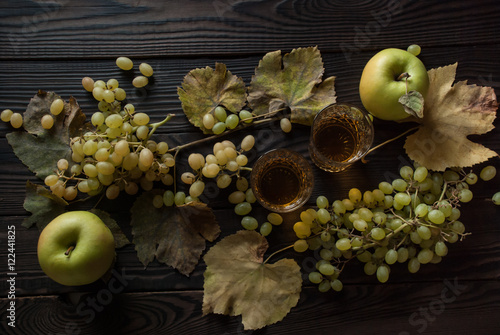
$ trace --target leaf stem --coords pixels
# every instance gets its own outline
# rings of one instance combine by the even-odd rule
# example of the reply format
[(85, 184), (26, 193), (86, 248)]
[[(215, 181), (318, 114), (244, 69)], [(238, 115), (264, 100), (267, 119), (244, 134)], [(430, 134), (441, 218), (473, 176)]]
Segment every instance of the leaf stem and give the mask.
[(419, 128), (421, 126), (418, 126), (411, 128), (402, 133), (397, 136), (382, 143), (374, 147), (373, 147), (369, 150), (367, 152), (361, 159), (362, 162), (364, 163), (368, 163), (368, 160), (365, 159), (366, 156), (377, 149), (389, 143), (394, 141), (411, 132)]
[(266, 264), (269, 260), (270, 258), (279, 253), (288, 249), (293, 248), (294, 244), (288, 246), (278, 250), (274, 252), (269, 256), (267, 258), (262, 264)]

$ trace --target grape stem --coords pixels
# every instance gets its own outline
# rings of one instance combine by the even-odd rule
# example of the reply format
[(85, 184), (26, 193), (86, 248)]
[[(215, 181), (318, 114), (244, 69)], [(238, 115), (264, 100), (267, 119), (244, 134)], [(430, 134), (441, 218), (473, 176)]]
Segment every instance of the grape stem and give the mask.
[(373, 147), (369, 150), (367, 152), (361, 159), (361, 162), (365, 163), (365, 164), (369, 162), (369, 161), (365, 159), (366, 156), (377, 149), (387, 144), (396, 140), (413, 131), (419, 128), (421, 126), (417, 126), (412, 128), (411, 128), (402, 133), (397, 136), (382, 143), (374, 147)]
[(227, 131), (223, 132), (224, 133), (214, 135), (197, 140), (177, 146), (168, 150), (168, 152), (172, 152), (176, 151), (177, 152), (183, 149), (199, 144), (211, 141), (215, 139), (220, 138), (227, 135), (232, 134), (232, 133), (251, 126), (277, 120), (277, 118), (267, 118), (265, 119), (259, 120), (247, 125), (243, 125)]
[(152, 127), (148, 135), (148, 139), (153, 135), (158, 128), (168, 122), (171, 118), (175, 116), (175, 114), (168, 114), (165, 119), (159, 122), (148, 125)]
[(294, 247), (293, 243), (292, 245), (287, 246), (274, 252), (266, 258), (266, 260), (261, 264), (266, 264), (268, 262), (270, 258), (279, 253), (286, 250)]

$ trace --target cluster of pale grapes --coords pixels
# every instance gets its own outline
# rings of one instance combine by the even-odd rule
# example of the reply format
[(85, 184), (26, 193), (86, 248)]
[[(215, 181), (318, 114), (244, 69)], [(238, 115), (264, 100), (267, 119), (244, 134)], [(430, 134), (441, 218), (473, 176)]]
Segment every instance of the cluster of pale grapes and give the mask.
[[(169, 147), (166, 142), (155, 142), (149, 138), (158, 127), (168, 121), (170, 116), (158, 123), (150, 123), (150, 118), (146, 113), (136, 112), (133, 104), (127, 104), (122, 108), (121, 103), (126, 97), (125, 91), (119, 87), (118, 79), (110, 79), (106, 82), (86, 77), (82, 80), (83, 87), (91, 93), (98, 102), (98, 110), (91, 115), (91, 122), (95, 129), (87, 132), (81, 136), (72, 138), (70, 143), (71, 151), (71, 165), (66, 159), (62, 159), (58, 162), (56, 171), (45, 178), (45, 184), (50, 187), (53, 193), (70, 201), (76, 197), (78, 191), (90, 195), (95, 195), (105, 190), (105, 195), (110, 199), (116, 199), (122, 190), (131, 195), (136, 194), (140, 187), (146, 191), (152, 189), (155, 181), (160, 181), (167, 185), (172, 185), (174, 181), (169, 169), (175, 166), (175, 160), (172, 154), (168, 153)], [(54, 115), (59, 114), (64, 108), (64, 101), (56, 98), (51, 105), (50, 112)]]
[(491, 180), (497, 172), (492, 165), (483, 169), (479, 177), (472, 172), (467, 173), (450, 169), (442, 173), (437, 172), (431, 173), (424, 167), (416, 165), (415, 167), (405, 166), (400, 169), (400, 177), (390, 182), (382, 181), (375, 190), (362, 192), (355, 187), (350, 190), (347, 198), (330, 203), (326, 197), (320, 195), (316, 200), (317, 209), (310, 208), (301, 212), (300, 221), (295, 223), (293, 228), (298, 238), (293, 247), (298, 253), (316, 249), (320, 258), (316, 263), (316, 270), (308, 274), (310, 282), (318, 285), (320, 291), (325, 292), (331, 289), (340, 291), (343, 285), (339, 278), (340, 273), (348, 261), (356, 259), (364, 263), (364, 272), (368, 275), (376, 275), (378, 281), (384, 283), (389, 279), (390, 267), (396, 263), (407, 263), (408, 272), (413, 273), (418, 271), (422, 264), (437, 263), (448, 253), (447, 243), (454, 243), (466, 236), (464, 224), (460, 220), (460, 203), (471, 202), (473, 195), (468, 186), (476, 183), (478, 179)]
[[(149, 77), (153, 76), (153, 68), (147, 63), (141, 63), (139, 66), (139, 70), (141, 75), (137, 76), (133, 79), (132, 83), (134, 87), (139, 88), (146, 86), (149, 82)], [(134, 65), (132, 60), (127, 57), (121, 57), (116, 58), (116, 65), (121, 69), (127, 71), (132, 69)]]
[(6, 109), (1, 112), (0, 117), (0, 118), (3, 122), (10, 123), (13, 128), (20, 128), (23, 124), (23, 118), (22, 114), (15, 112), (14, 112), (10, 109)]
[(233, 142), (226, 140), (216, 143), (213, 147), (213, 154), (204, 155), (200, 153), (191, 153), (188, 158), (188, 163), (193, 172), (182, 172), (181, 180), (184, 184), (189, 186), (189, 191), (187, 192), (166, 190), (162, 195), (157, 195), (153, 201), (155, 207), (159, 208), (165, 206), (181, 205), (193, 201), (199, 201), (199, 197), (203, 194), (206, 185), (205, 179), (216, 179), (217, 185), (220, 189), (228, 187), (232, 181), (232, 177), (236, 176), (240, 179), (245, 177), (240, 177), (240, 171), (247, 168), (248, 158), (243, 153), (252, 149), (256, 140), (252, 135), (248, 135), (242, 141), (240, 145), (241, 149), (237, 150), (236, 146)]
[[(258, 117), (254, 115), (249, 111), (244, 109), (236, 113), (229, 112), (229, 114), (223, 106), (217, 106), (213, 111), (204, 115), (202, 121), (203, 127), (208, 130), (212, 131), (213, 134), (217, 135), (221, 134), (225, 131), (235, 129), (239, 124), (244, 123), (248, 124), (253, 122), (254, 119)], [(283, 117), (280, 121), (280, 126), (283, 131), (287, 133), (291, 131), (292, 127), (290, 119)]]

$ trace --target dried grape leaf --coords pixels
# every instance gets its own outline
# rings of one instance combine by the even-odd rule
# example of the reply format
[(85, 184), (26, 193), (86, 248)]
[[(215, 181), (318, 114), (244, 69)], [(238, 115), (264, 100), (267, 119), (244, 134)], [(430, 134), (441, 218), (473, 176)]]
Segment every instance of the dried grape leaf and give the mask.
[(156, 258), (158, 261), (174, 267), (181, 273), (187, 276), (192, 272), (199, 261), (200, 256), (206, 246), (206, 240), (213, 241), (219, 236), (220, 228), (211, 209), (206, 204), (199, 202), (193, 202), (180, 206), (156, 208), (153, 205), (153, 198), (155, 194), (163, 194), (157, 191), (149, 191), (138, 197), (131, 209), (131, 220), (133, 239), (139, 260), (146, 266)]
[(474, 134), (483, 134), (494, 129), (493, 123), (498, 105), (495, 93), (493, 88), (473, 85), (468, 85), (466, 81), (461, 81), (453, 84), (456, 76), (457, 63), (447, 66), (429, 70), (430, 87), (424, 105), (424, 115), (421, 121), (421, 125), (415, 133), (407, 137), (404, 148), (411, 159), (431, 170), (442, 171), (449, 167), (468, 167), (485, 161), (492, 157), (497, 156), (497, 153), (477, 143), (470, 141), (466, 136)]
[(424, 98), (420, 92), (416, 91), (411, 91), (397, 99), (403, 106), (403, 107), (408, 114), (416, 118), (423, 118), (424, 104)]
[(209, 113), (213, 114), (216, 107), (220, 105), (224, 107), (229, 111), (233, 113), (239, 112), (246, 103), (246, 89), (245, 84), (241, 78), (234, 75), (221, 63), (215, 63), (215, 69), (209, 67), (193, 69), (185, 76), (181, 87), (177, 89), (179, 98), (181, 102), (183, 110), (189, 121), (194, 125), (202, 129), (204, 133), (212, 133), (202, 125), (203, 116)]
[(42, 128), (40, 122), (41, 118), (45, 115), (50, 113), (50, 106), (53, 101), (60, 97), (53, 92), (49, 92), (39, 91), (30, 101), (23, 116), (24, 122), (23, 126), (26, 132), (20, 131), (15, 131), (6, 135), (8, 141), (17, 157), (37, 176), (42, 179), (54, 172), (58, 160), (62, 158), (66, 158), (71, 162), (70, 138), (81, 133), (82, 129), (89, 125), (85, 125), (85, 115), (82, 111), (74, 98), (70, 98), (69, 102), (65, 102), (65, 106), (63, 112), (54, 117), (54, 126), (48, 130)]
[(240, 231), (235, 234), (225, 237), (209, 250), (204, 257), (207, 266), (204, 276), (203, 314), (214, 313), (234, 316), (241, 315), (244, 329), (258, 329), (282, 320), (297, 303), (300, 295), (302, 282), (300, 268), (293, 259), (281, 259), (273, 264), (263, 263), (263, 256), (268, 247), (267, 240), (260, 234), (254, 231)]
[(102, 210), (94, 208), (88, 211), (98, 216), (111, 231), (113, 235), (115, 243), (115, 248), (120, 248), (131, 243), (122, 230), (113, 218), (106, 212)]
[(281, 57), (281, 50), (268, 53), (263, 57), (256, 69), (248, 90), (248, 102), (254, 114), (259, 115), (267, 114), (272, 115), (277, 113), (284, 107), (290, 108), (292, 122), (307, 125), (311, 125), (314, 117), (321, 109), (328, 105), (336, 102), (335, 77), (329, 77), (322, 81), (324, 71), (322, 58), (317, 47), (295, 49)]
[(35, 224), (40, 231), (57, 216), (65, 212), (65, 209), (68, 204), (65, 200), (52, 193), (51, 191), (40, 185), (35, 184), (27, 180), (26, 189), (26, 195), (23, 206), (27, 211), (32, 213), (32, 215), (24, 220), (22, 225), (27, 228), (31, 228)]

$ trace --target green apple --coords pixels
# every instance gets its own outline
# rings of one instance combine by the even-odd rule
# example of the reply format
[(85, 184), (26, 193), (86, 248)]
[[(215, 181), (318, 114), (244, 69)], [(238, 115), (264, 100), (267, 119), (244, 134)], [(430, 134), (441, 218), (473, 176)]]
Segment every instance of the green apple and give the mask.
[[(416, 56), (409, 52), (404, 50), (393, 48), (389, 48), (379, 52), (371, 58), (365, 66), (360, 80), (359, 91), (361, 100), (366, 110), (374, 116), (380, 119), (387, 120), (401, 120), (407, 118), (409, 115), (398, 100), (404, 94), (411, 91), (418, 91), (425, 99), (429, 86), (429, 79), (427, 71), (423, 63)], [(408, 74), (409, 78), (401, 78), (404, 73)]]
[(89, 284), (99, 279), (111, 268), (115, 255), (115, 247), (114, 238), (110, 230), (97, 215), (86, 211), (71, 211), (60, 215), (51, 221), (42, 231), (39, 238), (37, 251), (39, 263), (43, 271), (53, 280), (64, 285), (73, 286)]

